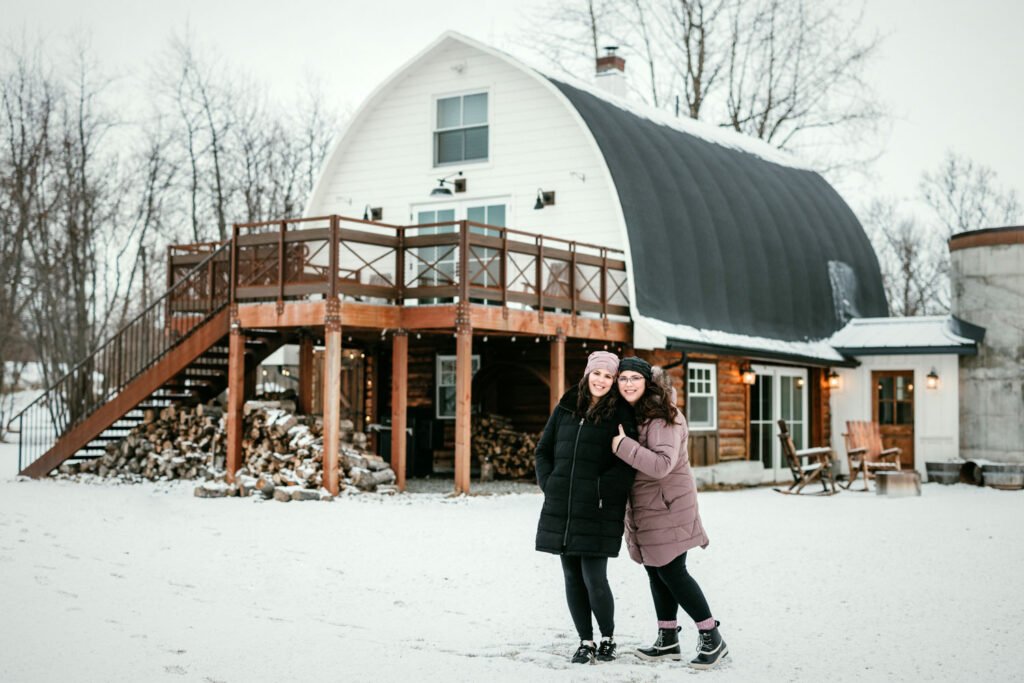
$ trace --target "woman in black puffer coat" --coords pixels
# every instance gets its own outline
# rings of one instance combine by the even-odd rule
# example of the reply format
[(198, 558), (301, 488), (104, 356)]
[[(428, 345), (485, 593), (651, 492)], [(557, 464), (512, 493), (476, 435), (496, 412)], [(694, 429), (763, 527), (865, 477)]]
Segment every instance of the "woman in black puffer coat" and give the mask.
[[(583, 380), (563, 396), (550, 418), (536, 448), (536, 472), (544, 497), (536, 539), (536, 550), (560, 555), (569, 609), (581, 642), (572, 659), (575, 663), (615, 660), (614, 625), (614, 602), (607, 578), (607, 559), (618, 555), (623, 535), (626, 504), (636, 471), (612, 454), (611, 445), (620, 425), (635, 438), (636, 428), (632, 410), (614, 389), (619, 358), (612, 353), (601, 351), (590, 354)], [(596, 617), (602, 636), (600, 648), (594, 643), (591, 613)]]

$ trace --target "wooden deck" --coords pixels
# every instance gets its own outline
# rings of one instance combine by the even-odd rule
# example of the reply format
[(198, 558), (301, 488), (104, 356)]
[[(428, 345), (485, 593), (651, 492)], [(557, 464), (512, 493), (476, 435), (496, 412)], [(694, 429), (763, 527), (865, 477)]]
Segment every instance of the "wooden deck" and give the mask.
[[(401, 227), (339, 216), (235, 225), (230, 242), (177, 245), (168, 248), (167, 292), (18, 415), (20, 471), (40, 477), (83, 449), (117, 437), (103, 434), (146, 400), (208, 400), (207, 394), (228, 388), (227, 471), (231, 480), (241, 463), (242, 400), (254, 383), (255, 365), (270, 351), (266, 339), (299, 338), (302, 348), (300, 402), (308, 411), (311, 397), (313, 336), (322, 339), (325, 349), (321, 395), (325, 422), (324, 484), (332, 493), (338, 490), (337, 455), (341, 397), (340, 379), (342, 331), (391, 343), (392, 434), (405, 435), (408, 399), (408, 334), (425, 332), (454, 335), (456, 348), (455, 475), (457, 492), (469, 491), (472, 361), (474, 336), (544, 338), (550, 350), (548, 385), (552, 406), (564, 388), (566, 339), (622, 344), (631, 341), (626, 265), (622, 251), (465, 221)], [(221, 357), (226, 344), (225, 384), (214, 382), (208, 368), (200, 372), (200, 356)], [(392, 458), (400, 486), (404, 487), (404, 435), (392, 441)]]

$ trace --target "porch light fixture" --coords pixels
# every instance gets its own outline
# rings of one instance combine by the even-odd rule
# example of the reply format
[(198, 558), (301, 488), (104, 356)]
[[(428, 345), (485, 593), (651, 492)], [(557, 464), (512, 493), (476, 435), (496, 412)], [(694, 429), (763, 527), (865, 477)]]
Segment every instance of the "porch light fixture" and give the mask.
[(828, 386), (832, 389), (839, 389), (841, 385), (840, 377), (838, 373), (833, 369), (828, 373)]
[(939, 385), (939, 376), (934, 366), (926, 376), (926, 385), (927, 389), (937, 389)]
[(555, 191), (545, 191), (538, 187), (536, 201), (534, 207), (535, 210), (541, 210), (546, 206), (555, 205)]
[(744, 363), (740, 368), (741, 382), (746, 385), (753, 385), (756, 380), (756, 373), (752, 368), (749, 363)]
[[(430, 197), (447, 197), (452, 196), (453, 192), (446, 185), (452, 185), (456, 192), (464, 192), (466, 187), (465, 179), (461, 178), (462, 170), (439, 179), (438, 177), (438, 186), (432, 189), (430, 193)], [(450, 178), (457, 178), (454, 181)]]
[(382, 220), (382, 207), (372, 207), (368, 204), (364, 207), (363, 221), (377, 221)]

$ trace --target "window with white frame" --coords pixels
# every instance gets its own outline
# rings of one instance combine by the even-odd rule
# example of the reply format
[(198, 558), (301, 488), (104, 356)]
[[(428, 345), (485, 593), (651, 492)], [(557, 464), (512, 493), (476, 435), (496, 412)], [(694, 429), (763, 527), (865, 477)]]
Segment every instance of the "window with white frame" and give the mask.
[[(440, 419), (454, 419), (456, 415), (456, 355), (437, 355), (436, 360), (436, 417)], [(480, 367), (480, 355), (474, 354), (471, 361), (471, 372), (474, 376)]]
[(436, 99), (436, 109), (434, 139), (434, 165), (438, 166), (469, 161), (484, 161), (488, 159), (489, 149), (488, 94), (483, 92)]
[(713, 430), (717, 428), (717, 369), (715, 364), (705, 363), (690, 363), (687, 368), (687, 401), (686, 410), (688, 423), (691, 430)]

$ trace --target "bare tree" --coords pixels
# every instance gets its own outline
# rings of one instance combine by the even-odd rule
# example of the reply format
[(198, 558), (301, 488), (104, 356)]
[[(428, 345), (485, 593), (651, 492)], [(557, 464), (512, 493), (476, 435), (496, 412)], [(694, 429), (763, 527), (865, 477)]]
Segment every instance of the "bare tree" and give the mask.
[(43, 190), (47, 178), (55, 102), (51, 84), (44, 78), (38, 48), (8, 45), (3, 54), (4, 69), (0, 74), (0, 193), (0, 320), (5, 321), (0, 327), (0, 440), (13, 406), (4, 394), (17, 386), (30, 347), (24, 322), (28, 304), (33, 298), (40, 283), (32, 276), (29, 245), (48, 212), (48, 199)]
[(922, 195), (927, 204), (933, 209), (936, 217), (945, 230), (947, 238), (957, 233), (984, 228), (1011, 225), (1021, 220), (1022, 208), (1017, 193), (1012, 189), (1004, 189), (998, 183), (997, 174), (993, 169), (976, 163), (969, 158), (950, 151), (935, 171), (923, 173), (920, 185)]
[[(839, 163), (831, 150), (838, 145), (850, 152), (850, 141), (862, 142), (873, 133), (883, 114), (864, 75), (865, 66), (878, 50), (880, 39), (859, 39), (862, 17), (849, 18), (838, 1), (811, 3), (800, 0), (633, 0), (629, 2), (565, 2), (556, 3), (549, 14), (529, 28), (528, 44), (558, 70), (585, 77), (594, 68), (583, 60), (591, 44), (606, 41), (621, 46), (632, 58), (641, 60), (644, 86), (631, 81), (631, 90), (650, 105), (665, 108), (682, 99), (686, 105), (681, 114), (731, 128), (784, 149), (805, 152), (821, 171), (860, 165), (877, 154), (874, 150), (846, 154)], [(601, 37), (591, 42), (582, 40), (589, 33)]]
[(938, 234), (921, 226), (911, 214), (898, 208), (892, 199), (876, 199), (866, 212), (864, 222), (879, 259), (890, 315), (909, 316), (934, 314), (948, 310), (949, 302), (948, 282), (943, 264), (944, 242)]

